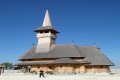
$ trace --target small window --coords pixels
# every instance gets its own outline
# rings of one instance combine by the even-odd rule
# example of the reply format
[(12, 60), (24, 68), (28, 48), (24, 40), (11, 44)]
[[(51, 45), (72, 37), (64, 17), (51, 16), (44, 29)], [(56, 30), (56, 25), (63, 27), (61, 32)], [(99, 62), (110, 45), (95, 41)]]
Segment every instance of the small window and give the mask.
[(55, 38), (50, 38), (53, 40), (55, 40)]
[(40, 68), (38, 65), (38, 70)]
[(52, 30), (51, 33), (54, 33)]
[(46, 29), (45, 33), (49, 33), (48, 29), (47, 31)]
[(59, 67), (62, 68), (62, 66)]
[(100, 68), (103, 68), (103, 66), (100, 66)]
[(40, 33), (43, 33), (43, 31), (40, 31)]
[(50, 69), (53, 67), (49, 66), (49, 70)]

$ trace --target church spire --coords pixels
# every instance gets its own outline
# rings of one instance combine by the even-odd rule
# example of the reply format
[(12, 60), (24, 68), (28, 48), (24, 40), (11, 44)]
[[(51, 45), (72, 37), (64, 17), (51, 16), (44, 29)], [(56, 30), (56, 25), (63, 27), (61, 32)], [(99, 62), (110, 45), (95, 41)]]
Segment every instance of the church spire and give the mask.
[(49, 15), (48, 11), (47, 9), (45, 15), (44, 20), (42, 26), (36, 29), (35, 28), (35, 32), (40, 33), (38, 32), (43, 32), (47, 30), (55, 33), (60, 33), (52, 27)]
[(43, 25), (43, 27), (47, 26), (51, 26), (51, 23), (48, 11), (47, 9), (46, 12), (44, 19), (42, 27)]

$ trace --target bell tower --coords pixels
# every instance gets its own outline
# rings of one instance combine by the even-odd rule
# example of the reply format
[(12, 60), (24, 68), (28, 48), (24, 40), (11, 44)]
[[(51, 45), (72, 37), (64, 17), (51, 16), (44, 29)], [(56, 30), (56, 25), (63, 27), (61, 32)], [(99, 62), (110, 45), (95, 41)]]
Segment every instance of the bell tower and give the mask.
[[(46, 10), (46, 12), (42, 26), (36, 29), (35, 30), (36, 34), (37, 32), (38, 44), (39, 50), (45, 52), (49, 51), (49, 49), (51, 46), (51, 45), (56, 43), (56, 38), (57, 38), (56, 34), (59, 33), (59, 32), (52, 27), (49, 15), (48, 10)], [(38, 50), (38, 52), (39, 52), (39, 51)]]

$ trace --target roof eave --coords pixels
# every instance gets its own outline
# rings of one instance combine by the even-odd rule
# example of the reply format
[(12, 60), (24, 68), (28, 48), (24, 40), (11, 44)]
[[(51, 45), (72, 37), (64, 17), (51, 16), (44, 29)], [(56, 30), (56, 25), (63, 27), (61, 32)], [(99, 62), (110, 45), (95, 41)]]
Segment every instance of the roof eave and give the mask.
[(58, 30), (50, 29), (45, 29), (39, 30), (41, 29), (35, 29), (34, 32), (37, 32), (47, 30), (52, 30), (56, 32), (57, 33), (61, 33), (57, 31)]

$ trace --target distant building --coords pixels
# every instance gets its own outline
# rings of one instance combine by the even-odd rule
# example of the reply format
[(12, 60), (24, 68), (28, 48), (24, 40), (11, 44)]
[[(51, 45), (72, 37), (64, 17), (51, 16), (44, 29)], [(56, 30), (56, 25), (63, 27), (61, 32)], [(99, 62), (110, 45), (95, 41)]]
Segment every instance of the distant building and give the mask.
[(1, 73), (5, 72), (4, 71), (5, 66), (0, 64), (0, 76), (1, 74)]
[(93, 46), (77, 46), (74, 44), (56, 44), (56, 40), (57, 36), (56, 34), (60, 33), (55, 29), (52, 27), (48, 11), (47, 9), (45, 16), (42, 26), (36, 29), (35, 30), (36, 34), (37, 32), (38, 44), (35, 46), (34, 46), (30, 49), (22, 56), (21, 56), (19, 60), (22, 61), (16, 65), (20, 66), (18, 67), (25, 67), (29, 66), (31, 67), (31, 71), (41, 71), (39, 70), (47, 71), (51, 71), (61, 73), (71, 73), (76, 72), (74, 73), (87, 72), (109, 72), (109, 66), (113, 66), (114, 64), (100, 51), (97, 47)]
[(4, 66), (0, 64), (0, 68), (3, 68)]

